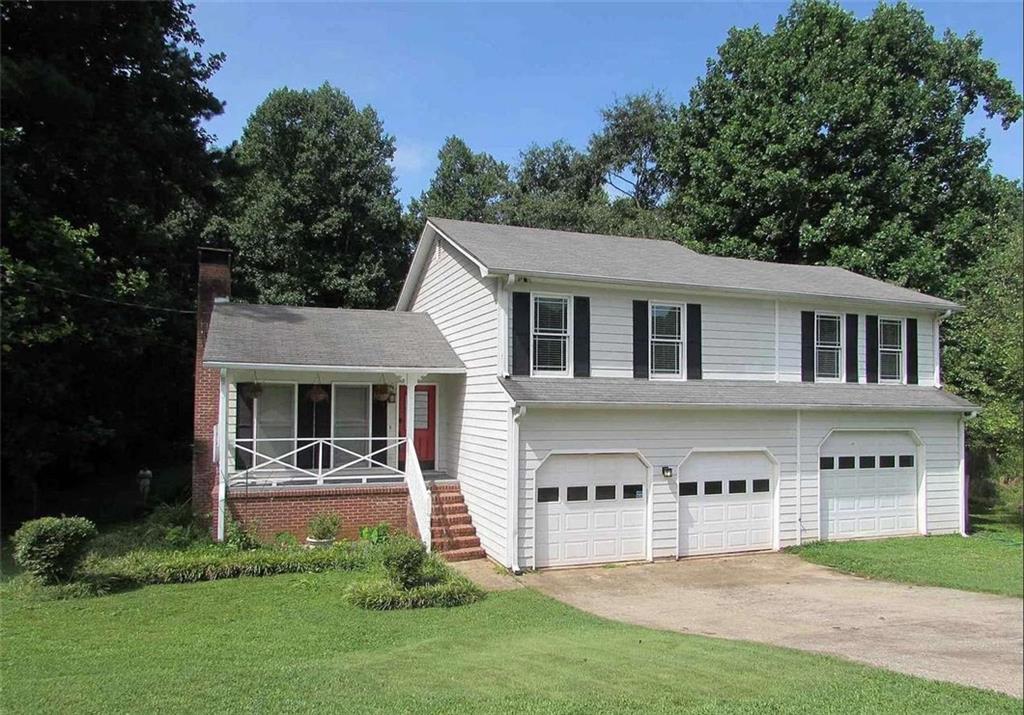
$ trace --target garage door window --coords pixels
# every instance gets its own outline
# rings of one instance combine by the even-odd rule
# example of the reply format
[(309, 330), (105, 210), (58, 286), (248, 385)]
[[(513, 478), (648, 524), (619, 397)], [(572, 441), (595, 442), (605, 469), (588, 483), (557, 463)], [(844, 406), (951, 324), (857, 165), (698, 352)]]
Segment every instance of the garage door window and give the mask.
[(838, 469), (855, 469), (855, 457), (851, 456), (840, 456), (838, 459)]
[(679, 496), (694, 496), (698, 494), (698, 482), (684, 482), (679, 484)]
[(903, 468), (910, 467), (914, 466), (914, 455), (899, 455), (899, 467)]
[(542, 487), (537, 490), (537, 500), (540, 503), (555, 502), (559, 501), (559, 489), (556, 487)]
[(729, 494), (741, 494), (746, 493), (746, 480), (729, 480)]
[(862, 469), (874, 469), (875, 467), (876, 461), (874, 456), (859, 456), (859, 467)]
[(601, 485), (595, 487), (595, 500), (614, 500), (616, 496), (616, 489), (615, 485)]
[(822, 470), (829, 470), (834, 469), (834, 463), (835, 461), (833, 457), (821, 457), (819, 460), (819, 468)]
[(722, 481), (710, 481), (704, 483), (704, 495), (715, 495), (722, 494)]
[(770, 479), (755, 479), (752, 483), (752, 490), (754, 493), (769, 492), (770, 490)]
[(571, 502), (580, 501), (586, 501), (588, 497), (588, 488), (585, 486), (574, 486), (570, 487), (567, 487), (566, 494), (566, 500)]
[(639, 499), (643, 498), (643, 485), (641, 484), (623, 485), (623, 499)]
[(879, 468), (895, 468), (895, 455), (881, 455), (879, 458)]

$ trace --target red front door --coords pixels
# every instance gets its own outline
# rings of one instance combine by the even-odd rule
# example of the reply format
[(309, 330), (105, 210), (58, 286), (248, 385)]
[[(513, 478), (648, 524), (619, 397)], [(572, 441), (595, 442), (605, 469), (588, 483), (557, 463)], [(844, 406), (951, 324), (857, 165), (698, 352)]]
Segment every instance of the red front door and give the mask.
[[(415, 387), (414, 400), (414, 430), (413, 437), (415, 449), (422, 469), (429, 470), (435, 469), (436, 421), (436, 385), (419, 385)], [(406, 402), (406, 387), (401, 385), (399, 393), (399, 436), (405, 436)], [(404, 447), (400, 451), (400, 459), (404, 465)]]

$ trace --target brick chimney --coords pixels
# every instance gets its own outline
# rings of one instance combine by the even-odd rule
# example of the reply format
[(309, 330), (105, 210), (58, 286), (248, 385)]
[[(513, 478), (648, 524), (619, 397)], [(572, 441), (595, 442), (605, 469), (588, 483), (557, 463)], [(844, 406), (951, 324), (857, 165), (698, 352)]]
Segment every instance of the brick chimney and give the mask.
[(231, 251), (212, 248), (200, 248), (198, 260), (197, 327), (194, 372), (194, 422), (192, 500), (193, 512), (203, 519), (209, 518), (211, 531), (214, 536), (218, 533), (217, 514), (217, 466), (213, 461), (214, 445), (213, 440), (219, 407), (219, 370), (204, 367), (202, 363), (213, 307), (217, 299), (229, 299), (231, 286)]

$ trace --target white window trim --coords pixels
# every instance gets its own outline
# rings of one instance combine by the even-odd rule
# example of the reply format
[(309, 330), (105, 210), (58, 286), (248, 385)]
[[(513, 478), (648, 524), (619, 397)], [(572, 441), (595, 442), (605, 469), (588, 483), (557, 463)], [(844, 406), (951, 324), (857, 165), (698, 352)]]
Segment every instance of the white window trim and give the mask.
[[(877, 353), (878, 377), (879, 383), (892, 384), (906, 384), (907, 374), (906, 366), (907, 342), (906, 322), (905, 318), (893, 316), (878, 316)], [(900, 324), (900, 336), (901, 348), (897, 350), (883, 348), (882, 341), (882, 330), (883, 322), (895, 322)], [(901, 376), (897, 379), (891, 378), (882, 378), (882, 353), (897, 353), (899, 357), (898, 363)]]
[[(685, 336), (686, 304), (668, 301), (649, 301), (648, 306), (648, 378), (654, 380), (685, 380), (686, 341)], [(675, 374), (661, 373), (657, 375), (654, 371), (654, 346), (656, 339), (654, 335), (654, 310), (656, 306), (678, 308), (680, 312), (679, 363), (679, 372)], [(657, 342), (664, 343), (672, 343), (672, 340), (658, 339)]]
[[(845, 358), (846, 336), (845, 314), (831, 312), (815, 311), (814, 340), (814, 382), (833, 383), (840, 383), (846, 380)], [(839, 324), (838, 367), (839, 377), (828, 377), (819, 375), (818, 364), (818, 354), (819, 346), (817, 326), (819, 317), (837, 318)], [(821, 346), (831, 349), (836, 346)]]
[[(530, 371), (531, 377), (551, 377), (556, 378), (573, 377), (573, 348), (574, 336), (573, 332), (574, 310), (573, 295), (530, 292)], [(535, 339), (537, 335), (535, 328), (535, 306), (537, 298), (546, 299), (554, 299), (565, 300), (567, 305), (566, 312), (566, 361), (566, 367), (564, 371), (548, 370), (536, 370), (534, 351)], [(552, 334), (540, 334), (552, 337), (557, 337)]]

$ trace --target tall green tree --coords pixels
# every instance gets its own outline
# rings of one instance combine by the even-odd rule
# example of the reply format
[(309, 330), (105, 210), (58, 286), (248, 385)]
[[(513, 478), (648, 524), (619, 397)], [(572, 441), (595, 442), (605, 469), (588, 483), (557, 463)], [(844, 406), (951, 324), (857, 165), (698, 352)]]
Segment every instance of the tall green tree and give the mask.
[(438, 153), (439, 165), (429, 186), (420, 196), (410, 201), (409, 212), (417, 229), (421, 229), (428, 216), (495, 223), (506, 223), (502, 209), (511, 189), (510, 168), (487, 153), (474, 153), (463, 140), (455, 136), (447, 138)]
[[(5, 3), (0, 6), (3, 72), (0, 78), (0, 230), (2, 234), (2, 446), (0, 454), (6, 521), (38, 508), (55, 508), (46, 496), (58, 488), (83, 487), (100, 497), (106, 489), (95, 483), (131, 466), (170, 458), (167, 447), (177, 441), (187, 450), (191, 411), (190, 382), (194, 317), (180, 311), (192, 306), (196, 233), (188, 231), (188, 215), (204, 212), (212, 199), (217, 157), (208, 151), (209, 137), (199, 125), (223, 109), (206, 85), (224, 58), (199, 52), (202, 42), (184, 1), (145, 3)], [(145, 304), (168, 310), (140, 308), (130, 304)]]
[(401, 215), (390, 162), (394, 154), (394, 138), (387, 134), (372, 107), (358, 108), (344, 92), (326, 83), (315, 90), (274, 90), (249, 118), (241, 139), (231, 152), (240, 176), (227, 182), (230, 199), (206, 231), (207, 238), (225, 241), (235, 249), (238, 293), (257, 302), (342, 307), (385, 307), (394, 299), (406, 253), (401, 228)]
[(770, 34), (756, 28), (732, 30), (667, 133), (658, 161), (676, 183), (667, 205), (685, 237), (719, 254), (815, 264), (828, 263), (936, 293), (949, 294), (950, 268), (972, 264), (980, 252), (976, 230), (996, 206), (983, 135), (965, 135), (965, 119), (978, 109), (1008, 126), (1021, 117), (1021, 98), (992, 62), (981, 57), (981, 41), (973, 32), (961, 37), (948, 31), (938, 39), (921, 12), (903, 3), (881, 4), (863, 21), (834, 3), (812, 0), (795, 3)]

